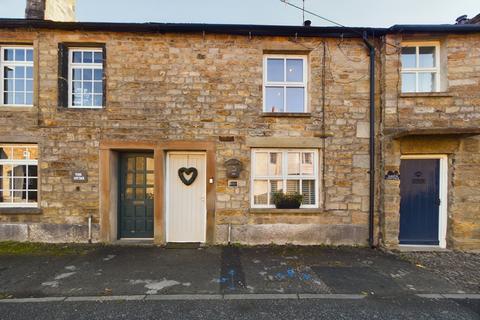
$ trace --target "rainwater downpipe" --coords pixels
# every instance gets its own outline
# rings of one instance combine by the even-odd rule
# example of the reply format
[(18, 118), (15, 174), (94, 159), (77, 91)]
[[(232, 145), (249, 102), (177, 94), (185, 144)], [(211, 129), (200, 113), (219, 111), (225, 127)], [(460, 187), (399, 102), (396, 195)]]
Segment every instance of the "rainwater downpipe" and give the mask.
[(363, 39), (369, 51), (370, 64), (369, 62), (370, 96), (369, 95), (370, 104), (369, 112), (370, 116), (370, 126), (369, 149), (370, 162), (369, 165), (369, 245), (371, 248), (375, 248), (374, 239), (374, 220), (375, 198), (375, 46), (368, 39), (366, 31), (363, 36)]

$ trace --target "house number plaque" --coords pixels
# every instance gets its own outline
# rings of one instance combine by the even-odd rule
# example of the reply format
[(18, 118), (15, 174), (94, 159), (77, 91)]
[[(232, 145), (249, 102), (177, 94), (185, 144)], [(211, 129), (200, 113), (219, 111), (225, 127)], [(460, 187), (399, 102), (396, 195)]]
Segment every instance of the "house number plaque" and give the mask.
[(79, 171), (74, 171), (72, 174), (72, 181), (75, 183), (84, 183), (88, 182), (88, 176), (86, 171), (84, 170), (77, 170)]

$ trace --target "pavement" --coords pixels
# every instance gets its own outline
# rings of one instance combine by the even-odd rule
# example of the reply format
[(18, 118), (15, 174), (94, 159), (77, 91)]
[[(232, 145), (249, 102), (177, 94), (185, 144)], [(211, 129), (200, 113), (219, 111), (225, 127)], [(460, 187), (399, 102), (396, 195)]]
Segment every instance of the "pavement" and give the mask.
[(477, 256), (460, 253), (456, 256), (443, 258), (441, 253), (431, 256), (418, 253), (414, 255), (385, 252), (366, 248), (340, 247), (306, 247), (284, 246), (252, 247), (210, 247), (185, 249), (137, 246), (94, 246), (84, 253), (59, 255), (34, 254), (0, 255), (0, 319), (48, 319), (93, 319), (119, 318), (202, 319), (310, 319), (314, 318), (363, 319), (412, 319), (480, 319), (480, 287), (477, 281), (480, 271)]

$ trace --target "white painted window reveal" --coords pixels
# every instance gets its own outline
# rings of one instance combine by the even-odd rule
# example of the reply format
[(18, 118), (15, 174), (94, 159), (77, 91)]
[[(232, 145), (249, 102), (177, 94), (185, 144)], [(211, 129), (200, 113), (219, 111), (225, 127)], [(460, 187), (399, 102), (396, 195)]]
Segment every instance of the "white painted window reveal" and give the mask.
[(103, 50), (100, 48), (94, 48), (90, 49), (86, 48), (69, 48), (69, 77), (68, 88), (69, 92), (68, 99), (68, 104), (70, 108), (103, 108)]
[(274, 208), (271, 198), (272, 193), (278, 192), (291, 193), (301, 193), (304, 197), (301, 208), (318, 208), (318, 151), (314, 149), (252, 149), (251, 188), (251, 208)]
[(35, 145), (16, 145), (6, 144), (0, 146), (0, 207), (38, 207), (38, 147)]
[(264, 55), (263, 94), (263, 108), (264, 112), (271, 112), (302, 113), (307, 112), (307, 60), (306, 56), (292, 55), (282, 56), (284, 55)]
[(427, 92), (436, 92), (440, 91), (440, 47), (438, 42), (423, 42), (419, 43), (402, 43), (401, 56), (401, 89), (404, 93)]
[(1, 94), (0, 99), (0, 105), (12, 107), (16, 107), (33, 106), (33, 47), (15, 46), (5, 46), (0, 48), (0, 66), (1, 70), (0, 79), (0, 90)]

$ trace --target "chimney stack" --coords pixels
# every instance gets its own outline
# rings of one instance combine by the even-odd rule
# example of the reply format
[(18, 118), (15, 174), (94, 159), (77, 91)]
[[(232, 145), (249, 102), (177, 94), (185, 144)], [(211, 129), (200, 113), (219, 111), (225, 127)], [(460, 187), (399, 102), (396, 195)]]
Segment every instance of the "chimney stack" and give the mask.
[(49, 20), (56, 21), (71, 22), (75, 21), (75, 12), (76, 0), (27, 0), (26, 2), (25, 19)]

